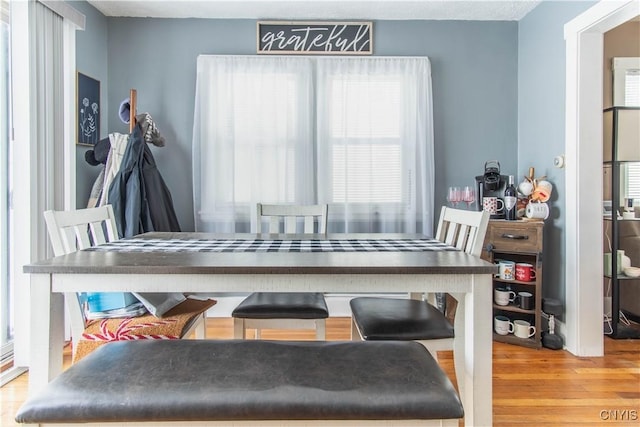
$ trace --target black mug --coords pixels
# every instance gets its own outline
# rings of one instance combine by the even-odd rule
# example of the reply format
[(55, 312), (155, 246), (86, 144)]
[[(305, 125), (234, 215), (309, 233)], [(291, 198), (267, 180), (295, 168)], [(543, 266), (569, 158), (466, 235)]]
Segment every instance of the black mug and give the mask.
[(518, 295), (520, 308), (526, 310), (532, 310), (534, 307), (534, 303), (533, 294), (529, 292), (519, 292)]

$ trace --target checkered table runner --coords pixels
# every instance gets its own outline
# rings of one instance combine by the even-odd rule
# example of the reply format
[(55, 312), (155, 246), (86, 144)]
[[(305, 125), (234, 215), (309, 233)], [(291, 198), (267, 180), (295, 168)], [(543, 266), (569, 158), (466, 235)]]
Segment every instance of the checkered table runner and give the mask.
[(453, 251), (457, 249), (434, 239), (351, 239), (309, 240), (223, 239), (202, 240), (198, 239), (141, 239), (131, 238), (116, 241), (86, 249), (88, 251), (143, 252), (384, 252)]

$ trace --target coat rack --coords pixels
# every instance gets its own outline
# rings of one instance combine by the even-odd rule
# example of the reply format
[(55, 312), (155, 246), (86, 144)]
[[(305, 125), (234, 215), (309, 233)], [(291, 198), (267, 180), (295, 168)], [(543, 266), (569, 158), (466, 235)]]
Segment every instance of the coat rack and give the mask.
[(129, 132), (132, 133), (136, 123), (136, 115), (137, 95), (137, 91), (134, 89), (130, 89), (130, 110), (129, 115), (130, 113), (129, 128)]

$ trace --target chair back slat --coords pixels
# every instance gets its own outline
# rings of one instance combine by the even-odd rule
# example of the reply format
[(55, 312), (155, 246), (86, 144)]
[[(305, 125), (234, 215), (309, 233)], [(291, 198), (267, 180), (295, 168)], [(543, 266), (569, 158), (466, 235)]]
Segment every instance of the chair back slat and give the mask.
[(96, 245), (112, 241), (117, 239), (115, 218), (111, 204), (96, 208), (82, 209), (71, 211), (55, 211), (51, 210), (44, 212), (44, 216), (54, 253), (57, 256), (70, 253)]
[(446, 207), (442, 208), (435, 238), (460, 250), (473, 255), (480, 256), (487, 228), (490, 215), (484, 211), (469, 211), (450, 208)]
[[(117, 240), (115, 216), (111, 204), (100, 207), (67, 211), (57, 211), (49, 210), (44, 212), (44, 216), (53, 251), (55, 256), (65, 255), (83, 249), (110, 241)], [(73, 349), (74, 355), (77, 348), (77, 337), (81, 337), (86, 325), (84, 311), (80, 308), (82, 304), (76, 293), (66, 293), (65, 298), (69, 311), (72, 333), (74, 341)]]
[[(322, 234), (326, 233), (328, 205), (289, 205), (263, 204), (257, 203), (257, 210), (256, 233), (262, 233), (262, 219), (269, 216), (269, 233), (280, 233), (282, 224), (284, 233), (291, 234), (297, 233), (298, 218), (303, 218), (303, 233), (308, 234), (318, 233)], [(317, 222), (317, 230), (314, 230), (314, 226)]]

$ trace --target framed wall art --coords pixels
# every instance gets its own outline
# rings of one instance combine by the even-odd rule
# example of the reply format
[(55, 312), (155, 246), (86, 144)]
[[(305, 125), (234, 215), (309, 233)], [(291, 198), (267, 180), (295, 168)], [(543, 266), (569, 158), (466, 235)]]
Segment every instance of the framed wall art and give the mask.
[(316, 55), (320, 54), (335, 55), (371, 55), (373, 51), (372, 44), (372, 22), (296, 22), (274, 21), (257, 21), (257, 54), (299, 54)]
[(93, 146), (100, 140), (100, 83), (99, 81), (77, 71), (77, 89), (76, 94), (77, 98), (76, 102), (77, 110), (77, 144)]

